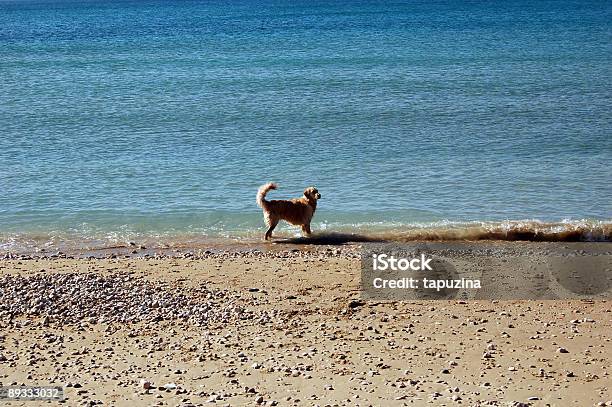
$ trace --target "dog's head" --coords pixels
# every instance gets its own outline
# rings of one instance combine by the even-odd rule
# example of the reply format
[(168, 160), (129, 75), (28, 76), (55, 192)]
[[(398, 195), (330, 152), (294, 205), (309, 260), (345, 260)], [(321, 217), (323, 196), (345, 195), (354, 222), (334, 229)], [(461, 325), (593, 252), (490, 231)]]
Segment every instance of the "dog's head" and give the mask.
[(315, 201), (321, 198), (321, 195), (315, 187), (309, 187), (304, 190), (304, 196), (310, 201)]

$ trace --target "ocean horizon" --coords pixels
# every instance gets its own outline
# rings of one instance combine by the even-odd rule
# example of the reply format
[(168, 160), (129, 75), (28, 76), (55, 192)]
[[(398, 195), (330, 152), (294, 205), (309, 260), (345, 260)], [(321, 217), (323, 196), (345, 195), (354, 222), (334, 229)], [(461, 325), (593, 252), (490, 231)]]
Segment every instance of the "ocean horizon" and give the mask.
[[(427, 2), (331, 1), (18, 1), (0, 1), (0, 251), (6, 252), (45, 247), (80, 246), (101, 247), (132, 242), (165, 243), (214, 238), (257, 240), (266, 230), (254, 197), (259, 186), (271, 180), (281, 184), (269, 199), (297, 198), (307, 186), (315, 185), (322, 195), (312, 226), (315, 233), (346, 233), (395, 239), (533, 239), (610, 241), (612, 222), (612, 3), (596, 1)], [(297, 237), (300, 228), (280, 226), (278, 236)]]

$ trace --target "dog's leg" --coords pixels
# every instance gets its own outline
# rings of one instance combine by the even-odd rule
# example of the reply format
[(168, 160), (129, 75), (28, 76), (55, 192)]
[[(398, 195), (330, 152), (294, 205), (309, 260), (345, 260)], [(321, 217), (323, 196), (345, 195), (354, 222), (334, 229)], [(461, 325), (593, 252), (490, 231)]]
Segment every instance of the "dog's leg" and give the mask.
[(265, 234), (264, 240), (268, 240), (272, 238), (272, 233), (274, 229), (277, 225), (279, 221), (278, 219), (270, 219), (269, 223), (269, 227)]
[(303, 225), (302, 228), (303, 232), (307, 235), (311, 235), (312, 233), (310, 226), (310, 224), (305, 224), (307, 225)]

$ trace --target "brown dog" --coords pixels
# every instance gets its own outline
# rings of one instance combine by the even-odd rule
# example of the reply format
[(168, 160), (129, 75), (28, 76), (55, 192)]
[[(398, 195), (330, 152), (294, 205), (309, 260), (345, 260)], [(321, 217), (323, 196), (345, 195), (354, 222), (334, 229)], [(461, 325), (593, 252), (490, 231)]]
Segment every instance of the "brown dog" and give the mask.
[(315, 187), (309, 187), (305, 189), (303, 197), (289, 200), (274, 200), (268, 201), (265, 199), (266, 195), (270, 190), (277, 189), (277, 184), (273, 183), (269, 183), (260, 187), (257, 194), (257, 204), (263, 209), (264, 219), (269, 228), (266, 232), (264, 237), (266, 241), (272, 237), (272, 232), (280, 220), (284, 220), (291, 224), (301, 226), (303, 233), (310, 235), (311, 231), (310, 224), (316, 209), (317, 201), (321, 196)]

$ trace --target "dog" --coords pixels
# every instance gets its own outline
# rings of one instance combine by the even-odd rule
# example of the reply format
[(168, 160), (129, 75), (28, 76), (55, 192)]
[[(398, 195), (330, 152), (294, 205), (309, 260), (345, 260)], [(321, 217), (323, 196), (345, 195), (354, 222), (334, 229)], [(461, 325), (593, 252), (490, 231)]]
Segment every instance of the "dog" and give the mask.
[(268, 240), (272, 238), (272, 232), (280, 220), (284, 220), (291, 224), (301, 226), (302, 232), (306, 235), (312, 235), (310, 224), (315, 212), (317, 206), (317, 202), (322, 196), (315, 187), (309, 187), (304, 190), (303, 197), (287, 200), (274, 200), (268, 201), (265, 199), (268, 192), (278, 188), (277, 184), (272, 182), (261, 186), (258, 191), (256, 201), (263, 210), (264, 219), (268, 227), (263, 239)]

